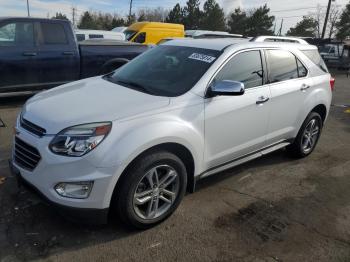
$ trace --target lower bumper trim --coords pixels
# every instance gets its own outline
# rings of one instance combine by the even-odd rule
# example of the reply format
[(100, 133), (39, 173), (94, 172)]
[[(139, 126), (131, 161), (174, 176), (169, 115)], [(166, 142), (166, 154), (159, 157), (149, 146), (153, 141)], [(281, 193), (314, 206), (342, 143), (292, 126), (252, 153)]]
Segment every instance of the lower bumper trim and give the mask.
[(55, 208), (58, 212), (60, 214), (65, 218), (76, 223), (81, 223), (91, 225), (98, 225), (107, 224), (108, 220), (109, 208), (102, 209), (86, 208), (79, 208), (66, 206), (58, 204), (48, 199), (42, 192), (29, 182), (22, 177), (19, 171), (12, 163), (13, 162), (9, 160), (10, 169), (12, 173), (17, 179), (19, 187), (23, 186), (30, 191), (33, 192), (40, 197), (43, 201), (47, 203), (51, 206)]

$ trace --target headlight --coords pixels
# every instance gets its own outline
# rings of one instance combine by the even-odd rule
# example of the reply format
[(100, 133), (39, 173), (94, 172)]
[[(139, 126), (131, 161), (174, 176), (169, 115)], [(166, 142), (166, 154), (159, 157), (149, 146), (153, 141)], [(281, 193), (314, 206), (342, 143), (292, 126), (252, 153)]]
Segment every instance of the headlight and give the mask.
[(79, 157), (85, 155), (99, 145), (109, 133), (112, 126), (112, 122), (104, 122), (102, 123), (94, 123), (75, 126), (65, 129), (55, 136), (55, 137), (50, 144), (49, 147), (52, 152), (56, 154), (68, 156)]

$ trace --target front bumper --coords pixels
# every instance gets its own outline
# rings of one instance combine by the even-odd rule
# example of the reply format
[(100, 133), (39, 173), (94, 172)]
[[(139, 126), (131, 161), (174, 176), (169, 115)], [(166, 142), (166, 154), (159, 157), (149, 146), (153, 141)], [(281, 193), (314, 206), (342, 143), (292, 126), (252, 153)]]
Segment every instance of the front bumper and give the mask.
[(37, 195), (44, 201), (54, 208), (56, 211), (66, 218), (66, 219), (85, 224), (92, 224), (96, 225), (102, 224), (106, 224), (108, 221), (109, 208), (98, 209), (96, 208), (79, 208), (62, 205), (52, 201), (48, 198), (36, 187), (25, 179), (21, 174), (20, 170), (13, 164), (12, 160), (9, 160), (9, 164), (11, 172), (17, 179), (19, 187), (24, 187), (28, 190), (35, 193)]
[[(92, 152), (83, 157), (67, 157), (54, 154), (50, 151), (48, 146), (54, 136), (49, 136), (37, 137), (23, 129), (17, 124), (16, 131), (16, 137), (33, 147), (40, 153), (41, 158), (34, 170), (28, 170), (15, 161), (10, 164), (18, 170), (22, 178), (37, 189), (48, 200), (58, 205), (72, 208), (85, 209), (107, 209), (109, 208), (115, 185), (124, 167), (120, 165), (105, 167), (97, 167), (96, 162), (103, 157), (104, 149), (100, 146)], [(86, 181), (94, 181), (93, 187), (88, 198), (80, 199), (69, 198), (58, 195), (54, 188), (58, 183), (65, 182), (70, 183)], [(11, 156), (14, 158), (14, 148)]]

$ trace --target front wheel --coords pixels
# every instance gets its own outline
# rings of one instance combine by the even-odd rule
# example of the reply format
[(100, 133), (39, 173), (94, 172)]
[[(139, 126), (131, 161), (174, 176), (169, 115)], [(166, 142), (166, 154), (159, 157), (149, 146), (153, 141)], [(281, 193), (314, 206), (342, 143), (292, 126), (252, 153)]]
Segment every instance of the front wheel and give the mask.
[(120, 187), (118, 187), (119, 192), (117, 192), (116, 197), (117, 208), (118, 214), (122, 221), (132, 226), (143, 229), (151, 227), (164, 220), (174, 212), (180, 203), (185, 193), (187, 184), (187, 175), (185, 166), (177, 156), (169, 152), (155, 152), (136, 160), (123, 176)]
[(307, 156), (312, 153), (316, 146), (320, 136), (323, 126), (323, 122), (321, 116), (316, 112), (311, 112), (306, 119), (301, 127), (297, 136), (293, 143), (287, 147), (287, 152), (292, 156), (298, 158), (302, 158)]

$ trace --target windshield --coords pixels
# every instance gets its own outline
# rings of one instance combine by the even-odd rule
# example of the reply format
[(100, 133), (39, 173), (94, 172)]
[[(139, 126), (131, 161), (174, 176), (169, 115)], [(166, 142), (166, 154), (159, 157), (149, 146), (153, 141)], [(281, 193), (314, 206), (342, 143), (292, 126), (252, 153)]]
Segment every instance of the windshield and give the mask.
[(127, 31), (124, 31), (125, 36), (127, 41), (130, 41), (137, 32), (138, 31), (129, 30), (125, 30)]
[(122, 67), (118, 70), (106, 76), (105, 79), (114, 83), (128, 87), (136, 90), (154, 95), (172, 97), (182, 95), (191, 89), (197, 82), (221, 53), (220, 51), (199, 48), (165, 45), (161, 45), (150, 50), (141, 55)]

